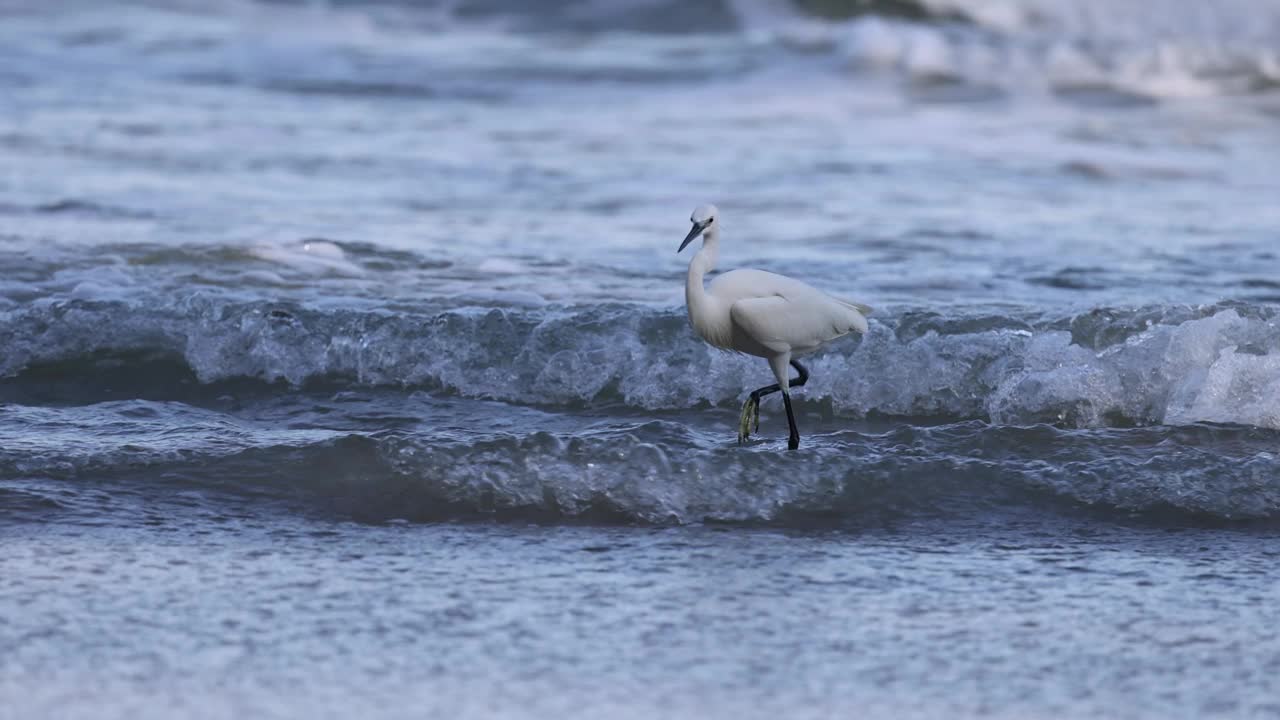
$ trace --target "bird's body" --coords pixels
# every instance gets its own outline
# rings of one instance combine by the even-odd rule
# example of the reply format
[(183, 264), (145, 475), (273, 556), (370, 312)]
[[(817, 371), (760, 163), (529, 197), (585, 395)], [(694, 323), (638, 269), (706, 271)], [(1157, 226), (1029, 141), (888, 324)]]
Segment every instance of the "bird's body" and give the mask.
[[(854, 331), (861, 333), (867, 330), (867, 322), (862, 313), (869, 311), (867, 307), (828, 295), (800, 281), (782, 275), (755, 269), (739, 269), (715, 277), (704, 291), (710, 301), (701, 304), (700, 313), (695, 314), (690, 304), (690, 319), (698, 334), (712, 346), (766, 358), (786, 351), (796, 358), (816, 351), (825, 343)], [(697, 288), (691, 288), (688, 294), (696, 294)]]
[[(694, 225), (681, 249), (701, 233), (704, 245), (690, 262), (686, 286), (686, 301), (691, 324), (700, 337), (713, 346), (768, 359), (779, 384), (755, 390), (744, 406), (738, 438), (743, 442), (749, 434), (752, 415), (758, 427), (759, 398), (776, 391), (783, 392), (791, 433), (789, 447), (797, 448), (799, 439), (791, 408), (789, 387), (803, 385), (809, 374), (795, 359), (815, 351), (828, 342), (852, 332), (865, 333), (868, 327), (865, 316), (872, 310), (867, 306), (833, 297), (805, 283), (782, 275), (755, 269), (738, 269), (718, 276), (704, 287), (704, 276), (713, 268), (718, 258), (719, 229), (714, 206), (702, 206), (690, 217)], [(788, 379), (788, 365), (796, 367), (800, 375), (796, 382)]]

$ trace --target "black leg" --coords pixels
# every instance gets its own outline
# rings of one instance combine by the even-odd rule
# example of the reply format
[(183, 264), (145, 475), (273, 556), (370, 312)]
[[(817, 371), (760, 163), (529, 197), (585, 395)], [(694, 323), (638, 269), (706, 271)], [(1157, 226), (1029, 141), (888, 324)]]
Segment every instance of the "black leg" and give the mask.
[[(781, 390), (780, 385), (775, 383), (758, 389), (752, 392), (748, 401), (744, 406), (742, 424), (739, 433), (739, 443), (745, 442), (752, 430), (750, 426), (752, 417), (754, 417), (755, 430), (758, 430), (759, 405), (761, 398)], [(784, 396), (791, 433), (789, 443), (791, 449), (798, 447), (799, 438), (788, 394)], [(805, 385), (809, 377), (807, 369), (794, 359), (789, 363), (797, 370), (798, 376), (788, 381), (788, 387), (799, 387)]]
[(790, 363), (798, 372), (798, 377), (789, 382), (789, 387), (799, 387), (805, 385), (809, 377), (809, 374), (806, 368), (796, 360), (791, 360)]
[(794, 450), (798, 448), (800, 439), (794, 416), (789, 394), (784, 394), (783, 396), (790, 432), (788, 446), (789, 450)]
[[(805, 367), (793, 359), (790, 364), (798, 371), (798, 377), (789, 380), (789, 387), (802, 387), (807, 381), (810, 375)], [(781, 390), (780, 386), (776, 383), (771, 385), (759, 388), (751, 393), (751, 397), (758, 402), (763, 397)]]

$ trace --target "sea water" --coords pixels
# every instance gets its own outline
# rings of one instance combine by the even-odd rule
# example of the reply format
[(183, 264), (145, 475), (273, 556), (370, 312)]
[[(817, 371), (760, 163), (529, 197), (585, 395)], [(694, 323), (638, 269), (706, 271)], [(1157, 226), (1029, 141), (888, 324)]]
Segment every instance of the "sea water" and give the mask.
[[(1280, 717), (1280, 311), (1280, 2), (870, 2), (851, 14), (838, 3), (735, 0), (594, 2), (42, 2), (0, 1), (0, 717), (1125, 717)], [(773, 382), (766, 362), (711, 350), (689, 328), (682, 303), (686, 256), (674, 254), (696, 204), (720, 206), (723, 267), (769, 268), (874, 307), (869, 330), (804, 359), (813, 377), (795, 399), (803, 445), (787, 453), (781, 405), (765, 400), (758, 437), (736, 445), (738, 410), (750, 389)]]

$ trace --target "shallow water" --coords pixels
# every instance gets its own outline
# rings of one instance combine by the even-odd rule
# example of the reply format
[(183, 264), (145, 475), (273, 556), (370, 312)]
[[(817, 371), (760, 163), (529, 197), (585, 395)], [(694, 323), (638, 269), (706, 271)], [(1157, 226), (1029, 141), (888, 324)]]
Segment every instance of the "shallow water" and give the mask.
[[(1277, 2), (877, 4), (859, 17), (825, 17), (830, 4), (757, 2), (501, 3), (43, 3), (0, 1), (0, 615), (0, 693), (23, 716), (321, 715), (562, 716), (1277, 716), (1274, 554), (1280, 499), (1280, 209)], [(787, 454), (781, 409), (766, 401), (758, 440), (734, 444), (739, 404), (770, 376), (765, 363), (709, 350), (684, 320), (682, 239), (691, 207), (710, 200), (722, 209), (724, 266), (775, 269), (876, 307), (867, 336), (841, 340), (806, 361), (813, 378), (796, 397), (804, 445)]]
[(1051, 716), (1060, 717), (1269, 717), (1276, 713), (1275, 534), (1061, 522), (1030, 514), (1003, 522), (904, 523), (868, 532), (803, 532), (699, 527), (627, 528), (490, 525), (367, 526), (322, 522), (188, 498), (165, 503), (164, 515), (129, 527), (27, 527), (6, 534), (3, 574), (7, 668), (0, 687), (29, 717), (228, 717), (252, 710), (257, 716), (516, 717), (826, 717)]

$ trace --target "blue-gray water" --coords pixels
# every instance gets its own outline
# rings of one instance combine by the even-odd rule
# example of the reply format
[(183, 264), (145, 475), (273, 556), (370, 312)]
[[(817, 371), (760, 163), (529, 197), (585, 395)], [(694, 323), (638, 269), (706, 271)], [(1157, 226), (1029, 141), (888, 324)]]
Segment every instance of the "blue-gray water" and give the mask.
[[(858, 17), (828, 17), (834, 2), (751, 0), (361, 2), (0, 0), (0, 717), (168, 718), (173, 717), (908, 717), (1280, 717), (1280, 91), (1280, 2), (868, 2)], [(771, 377), (763, 361), (714, 352), (695, 338), (683, 315), (684, 256), (674, 255), (693, 206), (715, 201), (724, 221), (722, 266), (774, 269), (877, 307), (869, 332), (811, 357), (812, 380), (796, 398), (804, 445), (787, 453), (781, 408), (766, 400), (758, 441), (734, 445), (739, 403)]]

